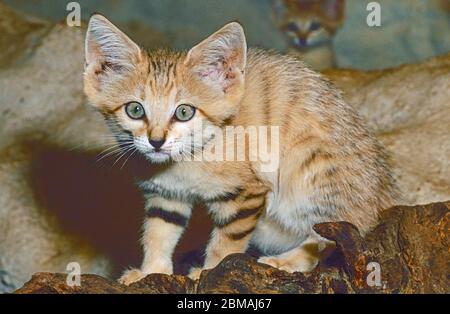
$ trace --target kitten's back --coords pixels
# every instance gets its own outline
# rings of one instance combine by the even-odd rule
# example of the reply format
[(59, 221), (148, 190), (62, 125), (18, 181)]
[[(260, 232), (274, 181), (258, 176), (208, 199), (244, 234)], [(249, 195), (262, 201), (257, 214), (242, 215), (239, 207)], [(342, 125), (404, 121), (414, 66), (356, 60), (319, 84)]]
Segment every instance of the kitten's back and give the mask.
[(275, 183), (286, 187), (282, 193), (297, 193), (313, 204), (336, 209), (329, 219), (343, 219), (351, 222), (364, 231), (376, 223), (378, 211), (394, 204), (397, 197), (397, 189), (388, 164), (388, 157), (381, 145), (374, 136), (365, 126), (365, 121), (348, 105), (343, 100), (339, 91), (319, 74), (310, 70), (298, 59), (260, 50), (249, 50), (246, 78), (246, 92), (241, 106), (241, 110), (233, 124), (280, 126), (280, 167), (278, 179), (260, 174)]

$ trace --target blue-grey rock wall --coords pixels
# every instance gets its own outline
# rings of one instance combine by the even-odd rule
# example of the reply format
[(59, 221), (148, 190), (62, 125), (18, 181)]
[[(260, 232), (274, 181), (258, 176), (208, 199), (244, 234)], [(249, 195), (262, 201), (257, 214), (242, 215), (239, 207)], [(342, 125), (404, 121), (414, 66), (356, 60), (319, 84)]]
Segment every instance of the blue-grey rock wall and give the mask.
[[(366, 23), (368, 0), (346, 0), (346, 20), (344, 25), (335, 37), (334, 43), (338, 67), (347, 67), (363, 69), (380, 69), (406, 63), (415, 63), (430, 57), (450, 52), (450, 0), (380, 0), (382, 27), (369, 28)], [(98, 12), (107, 16), (116, 23), (138, 22), (164, 33), (171, 46), (178, 49), (188, 48), (230, 20), (238, 20), (244, 25), (250, 45), (281, 50), (285, 47), (284, 41), (274, 26), (270, 17), (270, 0), (264, 0), (103, 0), (79, 0), (83, 18), (87, 19), (92, 12)], [(67, 13), (66, 5), (69, 1), (57, 0), (3, 0), (7, 4), (28, 13), (54, 20), (64, 19)]]

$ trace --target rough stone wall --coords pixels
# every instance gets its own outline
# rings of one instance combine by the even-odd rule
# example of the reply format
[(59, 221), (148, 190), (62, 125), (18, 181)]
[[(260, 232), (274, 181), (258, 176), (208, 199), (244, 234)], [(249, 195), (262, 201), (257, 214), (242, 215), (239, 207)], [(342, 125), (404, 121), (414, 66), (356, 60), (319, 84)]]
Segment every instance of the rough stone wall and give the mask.
[[(346, 22), (333, 39), (338, 67), (362, 69), (367, 70), (385, 68), (407, 63), (416, 63), (434, 56), (450, 52), (450, 9), (447, 0), (378, 0), (382, 8), (381, 15), (382, 27), (367, 27), (366, 20), (368, 13), (365, 6), (372, 1), (346, 0)], [(145, 43), (145, 37), (126, 25), (131, 22), (141, 27), (156, 30), (152, 33), (159, 33), (167, 35), (167, 44), (178, 49), (186, 49), (229, 21), (237, 20), (243, 23), (251, 45), (284, 51), (286, 44), (274, 26), (270, 16), (271, 12), (270, 0), (201, 0), (189, 1), (188, 5), (181, 6), (178, 0), (149, 1), (133, 0), (122, 1), (100, 0), (79, 0), (84, 18), (88, 18), (93, 11), (103, 13), (122, 26), (140, 41)], [(56, 21), (63, 20), (66, 14), (64, 1), (42, 0), (3, 0), (8, 4), (25, 11)]]

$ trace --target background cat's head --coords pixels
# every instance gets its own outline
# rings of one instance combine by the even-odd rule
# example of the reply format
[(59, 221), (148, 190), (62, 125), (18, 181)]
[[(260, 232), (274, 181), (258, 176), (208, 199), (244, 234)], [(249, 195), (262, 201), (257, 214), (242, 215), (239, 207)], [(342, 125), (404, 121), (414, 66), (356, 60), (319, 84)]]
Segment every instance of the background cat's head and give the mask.
[(342, 25), (344, 18), (344, 0), (273, 0), (273, 8), (275, 21), (280, 30), (286, 35), (290, 45), (301, 50), (311, 49), (325, 43), (330, 42), (337, 29)]
[(242, 27), (236, 22), (228, 24), (194, 47), (188, 53), (179, 53), (163, 50), (148, 53), (142, 49), (103, 16), (95, 14), (90, 19), (86, 37), (85, 50), (85, 58), (84, 89), (90, 102), (104, 115), (114, 134), (123, 147), (131, 151), (136, 149), (153, 162), (163, 162), (184, 156), (189, 156), (202, 149), (207, 142), (212, 139), (213, 134), (204, 134), (202, 141), (194, 141), (194, 134), (200, 124), (204, 131), (209, 126), (220, 126), (237, 112), (243, 93), (247, 45)]

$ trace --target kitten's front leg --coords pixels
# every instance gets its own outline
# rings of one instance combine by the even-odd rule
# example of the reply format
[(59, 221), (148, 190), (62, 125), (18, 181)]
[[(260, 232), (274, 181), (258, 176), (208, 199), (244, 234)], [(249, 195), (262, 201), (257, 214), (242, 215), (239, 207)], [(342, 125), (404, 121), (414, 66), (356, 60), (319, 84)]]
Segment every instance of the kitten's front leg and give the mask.
[[(265, 208), (266, 202), (266, 194), (246, 191), (234, 199), (209, 204), (215, 226), (206, 250), (206, 256), (204, 269), (213, 268), (226, 256), (233, 253), (244, 253), (248, 247), (249, 241), (258, 221), (259, 216)], [(198, 267), (191, 270), (189, 277), (197, 279), (201, 271)]]
[(133, 282), (138, 281), (147, 275), (153, 273), (158, 273), (173, 274), (173, 269), (172, 256), (175, 248), (186, 226), (192, 210), (192, 205), (181, 201), (167, 199), (160, 196), (152, 195), (147, 199), (146, 208), (146, 217), (144, 225), (144, 232), (142, 240), (144, 251), (144, 258), (141, 269), (132, 269), (125, 272), (119, 280), (119, 282), (128, 285)]

